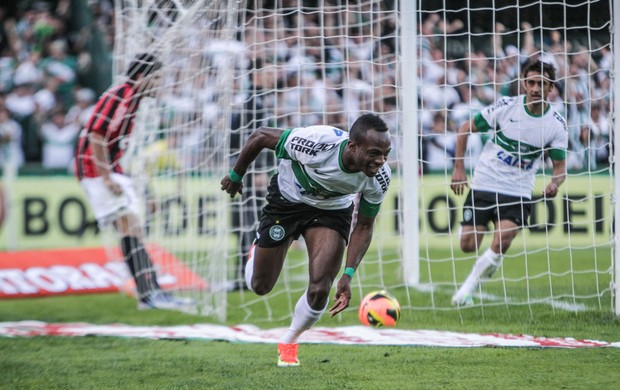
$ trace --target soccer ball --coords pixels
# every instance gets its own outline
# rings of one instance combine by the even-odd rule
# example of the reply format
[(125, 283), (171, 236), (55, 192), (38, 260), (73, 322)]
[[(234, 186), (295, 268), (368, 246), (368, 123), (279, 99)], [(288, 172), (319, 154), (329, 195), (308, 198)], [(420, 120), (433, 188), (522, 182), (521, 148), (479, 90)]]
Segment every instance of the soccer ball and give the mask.
[(358, 313), (360, 322), (364, 325), (377, 328), (385, 326), (390, 327), (396, 326), (399, 320), (401, 312), (400, 305), (396, 298), (384, 290), (372, 292), (365, 296), (360, 305)]

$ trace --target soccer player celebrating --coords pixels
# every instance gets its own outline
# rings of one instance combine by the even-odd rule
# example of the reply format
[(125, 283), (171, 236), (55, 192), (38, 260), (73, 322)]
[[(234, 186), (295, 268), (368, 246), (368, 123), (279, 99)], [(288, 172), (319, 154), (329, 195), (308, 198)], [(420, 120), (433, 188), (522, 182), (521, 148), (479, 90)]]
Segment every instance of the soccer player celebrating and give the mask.
[[(242, 177), (251, 163), (264, 148), (274, 150), (280, 161), (277, 174), (272, 177), (255, 240), (245, 271), (246, 284), (258, 295), (265, 295), (272, 290), (281, 272), (287, 251), (293, 241), (303, 235), (307, 247), (309, 260), (309, 286), (296, 304), (291, 325), (278, 344), (279, 366), (298, 366), (297, 352), (299, 336), (315, 324), (327, 308), (330, 290), (340, 268), (347, 243), (348, 247), (344, 272), (338, 282), (333, 305), (329, 310), (331, 317), (347, 308), (351, 299), (351, 280), (371, 242), (375, 218), (390, 183), (391, 171), (385, 162), (391, 149), (390, 135), (386, 124), (375, 114), (364, 114), (355, 121), (349, 132), (329, 126), (313, 126), (286, 130), (264, 127), (254, 131), (242, 149), (233, 169), (221, 182), (221, 188), (233, 197), (242, 191)], [(354, 199), (360, 194), (357, 222), (351, 232), (351, 227)]]
[(100, 227), (104, 228), (112, 224), (120, 236), (121, 248), (127, 265), (135, 282), (139, 299), (138, 309), (175, 309), (184, 303), (161, 291), (152, 262), (142, 242), (142, 232), (139, 219), (139, 201), (136, 195), (131, 178), (123, 173), (120, 160), (128, 144), (136, 114), (142, 98), (153, 94), (159, 83), (161, 64), (153, 54), (144, 53), (135, 57), (128, 67), (126, 81), (109, 89), (98, 100), (92, 114), (80, 136), (76, 156), (76, 174), (86, 194)]
[(565, 121), (546, 100), (549, 93), (554, 87), (555, 71), (552, 65), (539, 61), (534, 61), (527, 65), (522, 72), (525, 95), (501, 98), (495, 105), (485, 108), (472, 119), (461, 126), (458, 131), (454, 168), (450, 187), (457, 196), (463, 194), (467, 181), (463, 159), (469, 134), (473, 132), (489, 132), (492, 138), (485, 146), (474, 171), (470, 190), (464, 203), (460, 246), (464, 252), (473, 252), (479, 248), (490, 221), (494, 223), (495, 229), (492, 243), (476, 261), (470, 274), (452, 298), (452, 304), (459, 306), (473, 304), (472, 294), (480, 284), (492, 276), (501, 264), (503, 256), (522, 227), (527, 225), (532, 205), (531, 201), (536, 174), (541, 162), (547, 155), (553, 163), (553, 174), (543, 193), (544, 198), (556, 197), (559, 188), (565, 179), (566, 167), (565, 162), (568, 143), (568, 133)]

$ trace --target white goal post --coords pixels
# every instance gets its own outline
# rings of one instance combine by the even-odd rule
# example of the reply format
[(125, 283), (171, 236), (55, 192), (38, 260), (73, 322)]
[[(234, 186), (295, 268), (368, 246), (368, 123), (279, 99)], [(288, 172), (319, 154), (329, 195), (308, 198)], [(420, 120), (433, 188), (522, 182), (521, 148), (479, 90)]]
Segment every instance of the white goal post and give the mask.
[[(614, 258), (615, 274), (612, 288), (615, 295), (615, 308), (614, 312), (616, 316), (620, 316), (620, 253), (615, 246)], [(614, 91), (620, 91), (620, 59), (620, 51), (614, 48), (613, 53), (614, 73), (615, 75), (613, 85)], [(620, 124), (616, 123), (616, 119), (615, 115), (620, 112), (620, 99), (615, 98), (613, 108), (613, 125), (612, 129), (613, 139), (616, 140), (620, 135)], [(620, 242), (620, 208), (617, 204), (614, 210), (614, 244)], [(613, 23), (612, 42), (616, 45), (620, 40), (620, 23)], [(614, 195), (620, 194), (620, 178), (614, 168), (615, 180)], [(620, 20), (620, 8), (616, 4), (613, 8), (613, 17), (616, 21)], [(615, 164), (620, 160), (620, 148), (615, 147), (613, 155)]]
[[(620, 311), (617, 252), (619, 209), (615, 202), (620, 183), (614, 172), (619, 156), (612, 142), (618, 133), (613, 114), (620, 109), (612, 91), (619, 91), (618, 54), (613, 45), (619, 37), (618, 10), (611, 1), (558, 3), (530, 0), (517, 7), (511, 1), (477, 2), (462, 1), (444, 2), (346, 0), (221, 0), (116, 0), (115, 74), (120, 76), (131, 57), (143, 51), (154, 51), (163, 63), (164, 81), (155, 99), (141, 107), (129, 163), (145, 197), (145, 226), (149, 240), (180, 261), (173, 264), (159, 261), (160, 267), (178, 267), (205, 283), (176, 286), (177, 293), (198, 299), (197, 312), (224, 320), (228, 310), (239, 310), (253, 323), (287, 319), (306, 286), (308, 265), (302, 241), (293, 246), (274, 292), (260, 298), (243, 289), (242, 268), (260, 213), (268, 177), (276, 171), (276, 160), (270, 152), (262, 155), (246, 176), (244, 196), (231, 201), (219, 188), (219, 180), (228, 172), (248, 134), (262, 125), (286, 128), (325, 123), (347, 129), (360, 113), (376, 112), (389, 124), (394, 148), (389, 160), (394, 177), (377, 222), (373, 243), (354, 279), (353, 309), (369, 291), (385, 288), (396, 295), (406, 311), (428, 310), (462, 315), (463, 311), (524, 313), (533, 316), (545, 311)], [(531, 224), (517, 236), (498, 273), (474, 294), (474, 306), (466, 308), (451, 307), (450, 298), (491, 239), (486, 237), (478, 253), (462, 253), (458, 235), (464, 198), (450, 192), (455, 132), (462, 122), (503, 96), (522, 94), (519, 74), (522, 65), (534, 57), (554, 64), (558, 77), (551, 104), (566, 118), (570, 135), (567, 179), (555, 200), (543, 200), (539, 195), (552, 174), (547, 159), (537, 175)], [(468, 178), (487, 137), (471, 136), (466, 159)]]

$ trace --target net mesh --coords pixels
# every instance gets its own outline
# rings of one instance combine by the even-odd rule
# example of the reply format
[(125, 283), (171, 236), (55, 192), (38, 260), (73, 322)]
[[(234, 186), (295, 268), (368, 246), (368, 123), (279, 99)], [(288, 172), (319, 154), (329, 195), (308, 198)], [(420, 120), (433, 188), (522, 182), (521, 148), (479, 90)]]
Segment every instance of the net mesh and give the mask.
[[(243, 289), (243, 267), (258, 221), (269, 176), (276, 171), (274, 154), (264, 151), (244, 178), (244, 195), (230, 201), (219, 189), (219, 180), (227, 173), (250, 133), (261, 126), (288, 128), (327, 123), (347, 130), (360, 113), (377, 112), (389, 126), (394, 147), (389, 159), (395, 176), (378, 218), (372, 246), (355, 276), (353, 306), (369, 291), (386, 287), (398, 297), (404, 309), (441, 311), (454, 310), (449, 298), (463, 280), (478, 254), (465, 254), (460, 250), (458, 231), (464, 197), (456, 197), (449, 189), (457, 127), (500, 97), (521, 94), (519, 74), (522, 63), (536, 57), (555, 64), (558, 83), (549, 101), (567, 119), (570, 136), (567, 179), (556, 200), (541, 200), (539, 195), (550, 178), (549, 159), (538, 174), (530, 226), (516, 238), (499, 273), (476, 293), (476, 307), (483, 311), (498, 307), (535, 313), (539, 306), (556, 310), (610, 309), (611, 301), (611, 226), (614, 207), (610, 166), (612, 97), (611, 90), (611, 2), (521, 2), (518, 7), (512, 2), (421, 2), (412, 14), (399, 1), (132, 1), (117, 1), (115, 61), (120, 71), (136, 53), (149, 49), (158, 53), (164, 64), (164, 82), (155, 100), (143, 106), (130, 161), (145, 198), (145, 222), (150, 241), (166, 249), (205, 283), (178, 289), (181, 293), (198, 297), (199, 312), (225, 319), (226, 310), (240, 310), (255, 323), (289, 318), (307, 283), (307, 261), (302, 240), (292, 246), (278, 283), (270, 294), (261, 298)], [(420, 224), (418, 237), (403, 234), (403, 222), (412, 210), (403, 206), (408, 181), (403, 172), (419, 173), (418, 210)], [(470, 137), (465, 161), (469, 177), (487, 138), (477, 134)], [(415, 132), (418, 159), (412, 168), (402, 166), (412, 151), (403, 147), (407, 132)], [(404, 107), (403, 77), (415, 78), (416, 106)], [(401, 29), (404, 17), (417, 26), (416, 36), (406, 36)], [(401, 252), (410, 240), (419, 240), (420, 255)], [(416, 65), (400, 61), (410, 50), (415, 50)], [(414, 282), (403, 273), (413, 265), (420, 274)], [(414, 112), (412, 124), (403, 122), (404, 113)], [(489, 246), (489, 236), (480, 250)]]

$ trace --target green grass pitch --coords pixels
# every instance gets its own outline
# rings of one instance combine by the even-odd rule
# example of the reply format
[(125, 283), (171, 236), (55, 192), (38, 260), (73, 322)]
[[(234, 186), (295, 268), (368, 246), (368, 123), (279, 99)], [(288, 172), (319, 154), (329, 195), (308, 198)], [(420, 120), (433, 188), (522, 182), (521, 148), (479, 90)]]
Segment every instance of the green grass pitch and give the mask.
[[(323, 344), (301, 344), (299, 356), (303, 366), (296, 368), (277, 368), (276, 345), (188, 340), (179, 341), (132, 339), (116, 337), (35, 337), (31, 338), (0, 338), (0, 389), (97, 389), (104, 388), (133, 389), (159, 388), (164, 389), (414, 389), (437, 388), (471, 389), (486, 388), (519, 389), (528, 388), (607, 389), (616, 388), (620, 382), (620, 348), (554, 349), (517, 348), (459, 348), (376, 346), (350, 346)], [(459, 332), (528, 334), (538, 336), (620, 341), (620, 320), (612, 314), (610, 291), (601, 298), (584, 298), (585, 311), (563, 310), (548, 304), (524, 305), (507, 305), (490, 300), (483, 305), (463, 310), (443, 310), (450, 297), (450, 283), (455, 277), (459, 280), (468, 272), (471, 262), (465, 261), (453, 267), (447, 262), (435, 261), (426, 265), (434, 268), (432, 275), (442, 275), (443, 280), (432, 280), (442, 286), (431, 293), (398, 286), (400, 271), (397, 263), (387, 263), (382, 278), (395, 286), (393, 290), (405, 308), (398, 328), (447, 330)], [(214, 322), (208, 318), (167, 311), (137, 311), (134, 300), (120, 294), (104, 294), (32, 299), (0, 300), (0, 321), (39, 320), (49, 322), (82, 322), (99, 324), (122, 323), (132, 325), (172, 325)], [(538, 275), (551, 266), (558, 276), (537, 277), (530, 281), (530, 290), (548, 295), (549, 278), (554, 278), (555, 293), (598, 283), (601, 289), (609, 288), (608, 263), (600, 265), (598, 276), (579, 274), (569, 283), (561, 270), (569, 253), (554, 253), (552, 257), (560, 260), (548, 263), (546, 252), (528, 259), (530, 275)], [(518, 301), (527, 291), (519, 278), (525, 271), (519, 257), (506, 261), (503, 271), (507, 284), (492, 281), (484, 291), (493, 296), (505, 293)], [(229, 293), (228, 324), (253, 323), (237, 306), (246, 300), (245, 293)], [(323, 317), (317, 325), (325, 327), (358, 324), (356, 310), (352, 308), (336, 318)], [(599, 253), (572, 251), (573, 267), (592, 268), (592, 257), (610, 258), (609, 249)], [(370, 261), (361, 272), (368, 277), (364, 291), (369, 291), (377, 281), (371, 278), (377, 271)], [(288, 326), (289, 319), (256, 322), (262, 328)], [(447, 253), (437, 252), (428, 257), (441, 260)], [(272, 307), (287, 306), (276, 299), (270, 302)], [(273, 318), (286, 317), (287, 308)], [(292, 253), (291, 261), (300, 261), (297, 254)], [(439, 310), (427, 309), (434, 303)]]

